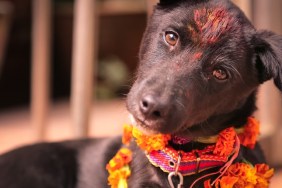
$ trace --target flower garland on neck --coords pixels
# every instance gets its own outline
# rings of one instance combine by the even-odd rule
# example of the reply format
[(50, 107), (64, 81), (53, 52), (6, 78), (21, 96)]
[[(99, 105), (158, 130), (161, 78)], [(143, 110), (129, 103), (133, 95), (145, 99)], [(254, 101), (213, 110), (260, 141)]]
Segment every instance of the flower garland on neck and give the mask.
[[(269, 166), (265, 164), (258, 164), (254, 166), (246, 161), (245, 162), (232, 164), (232, 163), (237, 156), (239, 151), (240, 144), (253, 149), (255, 146), (259, 132), (259, 123), (254, 118), (250, 117), (247, 123), (243, 128), (237, 129), (231, 127), (224, 130), (215, 136), (194, 139), (196, 142), (211, 143), (202, 150), (192, 150), (191, 152), (177, 151), (169, 146), (169, 141), (173, 140), (173, 136), (160, 134), (147, 136), (134, 127), (129, 125), (124, 126), (124, 132), (122, 140), (125, 145), (129, 145), (129, 144), (133, 138), (137, 145), (146, 153), (148, 158), (153, 165), (159, 167), (164, 171), (170, 173), (169, 166), (160, 166), (155, 162), (159, 160), (158, 156), (162, 158), (161, 153), (163, 152), (176, 161), (178, 156), (181, 156), (181, 160), (183, 160), (183, 164), (193, 164), (197, 163), (195, 172), (191, 172), (181, 171), (181, 168), (176, 170), (180, 170), (180, 175), (191, 175), (207, 169), (209, 168), (203, 168), (199, 170), (200, 167), (198, 161), (197, 155), (201, 154), (201, 160), (207, 156), (207, 158), (212, 158), (218, 166), (223, 166), (219, 171), (211, 174), (208, 174), (198, 179), (192, 183), (191, 188), (200, 180), (209, 177), (209, 176), (219, 174), (219, 176), (213, 182), (209, 179), (204, 182), (204, 188), (210, 188), (214, 187), (219, 188), (229, 188), (236, 187), (240, 188), (247, 187), (252, 187), (267, 188), (269, 184), (270, 179), (273, 175), (274, 170), (269, 168)], [(127, 179), (130, 177), (131, 173), (129, 165), (132, 160), (132, 151), (125, 147), (120, 149), (116, 155), (109, 162), (106, 167), (109, 173), (108, 181), (112, 188), (128, 188)], [(183, 166), (183, 170), (188, 167)], [(212, 168), (213, 166), (208, 167)]]

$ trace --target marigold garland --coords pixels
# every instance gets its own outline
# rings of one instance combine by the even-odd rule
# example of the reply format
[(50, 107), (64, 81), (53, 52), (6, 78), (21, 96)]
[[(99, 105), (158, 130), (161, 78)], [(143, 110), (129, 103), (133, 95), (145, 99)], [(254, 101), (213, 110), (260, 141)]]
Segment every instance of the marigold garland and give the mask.
[(146, 135), (136, 128), (131, 126), (132, 125), (125, 125), (124, 128), (124, 134), (122, 139), (123, 141), (123, 143), (128, 144), (133, 136), (134, 140), (135, 138), (136, 143), (141, 149), (145, 151), (150, 152), (154, 150), (161, 150), (165, 148), (168, 143), (170, 139), (171, 141), (171, 136), (169, 135), (158, 134), (154, 135)]
[(124, 145), (125, 143), (127, 146), (130, 142), (132, 138), (132, 134), (133, 126), (129, 125), (125, 124), (127, 125), (124, 125), (123, 130), (123, 134), (122, 141)]
[(243, 146), (248, 147), (253, 150), (257, 141), (257, 138), (260, 132), (259, 129), (259, 123), (255, 118), (249, 117), (247, 123), (244, 127), (244, 131), (240, 134), (238, 134), (240, 141)]
[[(269, 185), (270, 178), (273, 176), (274, 170), (269, 168), (269, 166), (265, 164), (258, 164), (253, 166), (249, 163), (236, 163), (229, 166), (226, 171), (222, 172), (222, 173), (215, 182), (213, 182), (216, 188), (267, 188)], [(232, 127), (226, 129), (219, 133), (219, 135), (208, 140), (216, 139), (216, 143), (208, 146), (213, 148), (213, 154), (223, 157), (229, 157), (233, 153), (236, 135), (239, 137), (241, 144), (252, 149), (254, 148), (259, 134), (259, 124), (257, 120), (251, 117), (249, 117), (247, 123), (244, 128), (236, 129)], [(121, 148), (111, 161), (110, 161), (106, 167), (109, 173), (108, 181), (112, 188), (127, 188), (127, 179), (131, 173), (129, 165), (132, 159), (132, 152), (127, 148)], [(168, 143), (171, 139), (171, 135), (164, 135), (160, 134), (154, 135), (146, 135), (144, 134), (136, 128), (130, 125), (124, 125), (124, 131), (122, 140), (124, 144), (128, 145), (133, 138), (140, 148), (148, 153), (159, 150), (163, 150), (167, 147)], [(210, 183), (211, 179), (204, 182), (204, 188), (212, 188), (213, 184)]]
[(118, 152), (110, 161), (107, 165), (106, 168), (108, 170), (109, 174), (108, 181), (111, 186), (111, 188), (127, 188), (127, 179), (131, 174), (130, 168), (128, 164), (132, 161), (132, 151), (126, 148), (121, 148)]
[[(234, 138), (237, 133), (241, 144), (253, 150), (259, 134), (259, 123), (254, 117), (249, 117), (247, 123), (243, 128), (239, 129), (235, 129), (231, 127), (224, 130), (216, 137), (216, 146), (214, 154), (218, 154), (222, 156), (230, 153), (233, 148), (234, 142), (235, 142)], [(133, 136), (134, 137), (138, 146), (145, 151), (150, 152), (153, 150), (162, 150), (167, 144), (170, 139), (171, 141), (171, 135), (162, 135), (164, 134), (151, 135), (149, 136), (144, 134), (136, 128), (130, 125), (125, 125), (124, 128), (123, 136), (122, 140), (124, 144), (128, 144), (131, 140)]]
[(231, 154), (234, 148), (235, 139), (236, 133), (234, 128), (232, 127), (230, 128), (228, 128), (219, 133), (219, 135), (217, 141), (215, 145), (215, 148), (213, 153), (222, 156), (227, 156)]
[[(257, 164), (254, 166), (248, 163), (234, 163), (236, 164), (231, 165), (223, 176), (215, 182), (215, 187), (218, 188), (250, 188), (268, 188), (269, 186), (270, 179), (273, 175), (274, 173), (274, 169), (270, 169), (268, 165), (264, 164)], [(204, 188), (212, 188), (212, 185), (210, 184), (210, 180), (206, 180), (204, 184)]]

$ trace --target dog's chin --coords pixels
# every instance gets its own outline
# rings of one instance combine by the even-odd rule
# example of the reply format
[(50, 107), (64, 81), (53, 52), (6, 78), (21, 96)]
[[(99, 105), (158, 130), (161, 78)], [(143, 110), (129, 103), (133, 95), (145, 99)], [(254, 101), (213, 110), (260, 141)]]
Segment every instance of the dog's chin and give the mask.
[(154, 126), (155, 128), (155, 126), (148, 124), (144, 121), (142, 121), (136, 118), (131, 114), (128, 116), (130, 117), (131, 125), (135, 127), (139, 130), (144, 134), (149, 136), (152, 135), (160, 134), (161, 132), (158, 130), (153, 128)]
[(144, 135), (150, 136), (158, 134), (160, 134), (160, 132), (156, 130), (154, 130), (148, 126), (144, 124), (138, 123), (139, 124), (135, 125), (136, 129), (137, 127), (139, 131), (140, 130)]
[(163, 131), (159, 128), (162, 126), (155, 125), (145, 121), (143, 122), (134, 117), (131, 113), (130, 116), (130, 118), (131, 124), (143, 133), (143, 134), (148, 135), (165, 134), (169, 134), (180, 137), (189, 139), (198, 138), (196, 137), (210, 136), (214, 134), (207, 131), (205, 131), (203, 125), (198, 124), (194, 125), (190, 125), (185, 124), (182, 126), (177, 130), (169, 131), (171, 132), (165, 131)]
[[(148, 135), (165, 134), (175, 135), (179, 136), (192, 138), (191, 133), (189, 130), (182, 130), (184, 129), (176, 130), (167, 130), (162, 127), (168, 127), (168, 125), (163, 125), (162, 123), (158, 122), (142, 121), (130, 114), (129, 117), (130, 117), (131, 125), (135, 127), (139, 130), (144, 134), (150, 136)], [(174, 125), (174, 127), (178, 127), (176, 126)], [(183, 134), (184, 133), (186, 134)]]

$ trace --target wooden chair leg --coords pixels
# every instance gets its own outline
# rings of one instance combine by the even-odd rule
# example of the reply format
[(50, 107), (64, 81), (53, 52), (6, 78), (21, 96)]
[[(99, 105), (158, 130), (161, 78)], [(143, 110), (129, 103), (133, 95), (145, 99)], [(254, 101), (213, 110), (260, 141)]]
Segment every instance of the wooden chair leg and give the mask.
[(95, 28), (96, 6), (95, 0), (75, 0), (74, 24), (73, 47), (72, 78), (71, 101), (71, 111), (75, 137), (79, 138), (87, 136), (89, 131), (89, 119), (92, 101), (92, 97), (94, 93), (93, 88), (94, 70), (94, 66), (96, 54), (96, 50), (95, 39), (97, 28)]
[(33, 17), (32, 40), (32, 62), (31, 99), (31, 118), (32, 124), (36, 131), (36, 136), (38, 140), (43, 140), (47, 124), (47, 116), (49, 104), (50, 88), (50, 65), (51, 49), (50, 51), (51, 43), (51, 0), (33, 0)]

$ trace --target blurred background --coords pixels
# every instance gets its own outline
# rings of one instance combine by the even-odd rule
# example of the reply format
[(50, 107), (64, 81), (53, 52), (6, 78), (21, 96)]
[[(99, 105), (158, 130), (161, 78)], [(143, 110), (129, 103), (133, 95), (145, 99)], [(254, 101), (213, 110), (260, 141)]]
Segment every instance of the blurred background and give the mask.
[[(134, 77), (134, 73), (138, 60), (138, 50), (148, 17), (156, 0), (32, 0), (0, 0), (0, 153), (22, 145), (43, 141), (56, 141), (90, 136), (99, 137), (119, 134), (124, 123), (128, 122), (128, 115), (125, 108), (124, 100)], [(262, 125), (261, 136), (261, 141), (268, 160), (278, 170), (271, 187), (281, 187), (282, 179), (282, 174), (279, 170), (282, 166), (282, 150), (279, 145), (282, 140), (282, 95), (270, 81), (261, 87), (258, 97), (258, 104), (259, 110), (256, 114)], [(282, 0), (233, 0), (242, 9), (257, 28), (271, 30), (282, 35)]]

